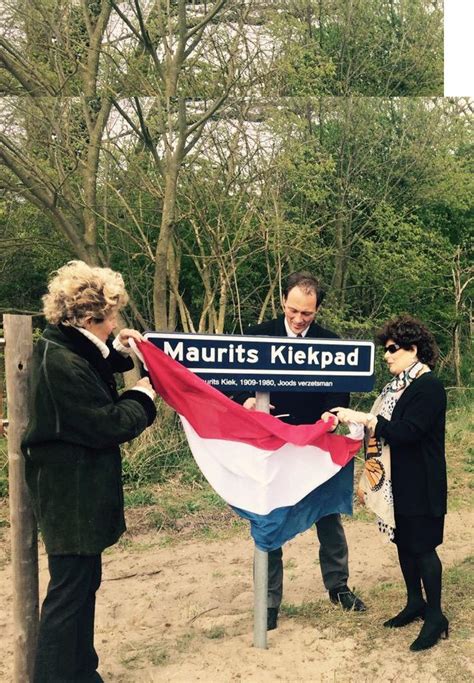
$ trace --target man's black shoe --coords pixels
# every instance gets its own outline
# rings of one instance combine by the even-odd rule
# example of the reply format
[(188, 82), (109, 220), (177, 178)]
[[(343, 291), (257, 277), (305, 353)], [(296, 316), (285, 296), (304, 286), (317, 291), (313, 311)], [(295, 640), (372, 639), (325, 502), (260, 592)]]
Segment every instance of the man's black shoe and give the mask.
[(347, 611), (355, 611), (360, 612), (368, 610), (364, 604), (347, 586), (343, 586), (329, 591), (329, 596), (332, 603), (340, 606)]
[(279, 608), (277, 607), (271, 607), (267, 609), (267, 630), (273, 630), (277, 628), (278, 616)]

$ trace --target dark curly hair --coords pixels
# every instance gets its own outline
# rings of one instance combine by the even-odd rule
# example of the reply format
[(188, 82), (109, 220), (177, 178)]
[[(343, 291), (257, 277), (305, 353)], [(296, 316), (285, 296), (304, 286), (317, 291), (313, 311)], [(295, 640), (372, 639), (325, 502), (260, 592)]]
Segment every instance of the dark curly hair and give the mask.
[(417, 357), (421, 362), (426, 364), (433, 369), (439, 356), (439, 349), (433, 335), (421, 321), (407, 314), (404, 314), (388, 321), (376, 334), (376, 339), (379, 344), (384, 346), (388, 340), (392, 340), (401, 347), (408, 350), (415, 344), (417, 348)]
[(290, 274), (287, 279), (283, 293), (285, 299), (287, 298), (289, 293), (294, 287), (298, 287), (303, 290), (307, 294), (316, 294), (317, 307), (320, 306), (325, 296), (325, 292), (321, 286), (320, 282), (312, 274), (307, 271), (297, 271)]

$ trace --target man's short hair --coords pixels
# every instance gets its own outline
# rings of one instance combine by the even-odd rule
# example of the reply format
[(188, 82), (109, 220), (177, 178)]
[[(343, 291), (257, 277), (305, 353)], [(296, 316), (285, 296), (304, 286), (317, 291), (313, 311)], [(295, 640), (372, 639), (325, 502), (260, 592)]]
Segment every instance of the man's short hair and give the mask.
[(325, 293), (319, 281), (310, 273), (306, 271), (297, 271), (292, 273), (288, 276), (283, 294), (285, 299), (287, 298), (289, 293), (294, 287), (298, 287), (307, 294), (316, 294), (316, 299), (317, 307), (319, 307), (324, 299)]

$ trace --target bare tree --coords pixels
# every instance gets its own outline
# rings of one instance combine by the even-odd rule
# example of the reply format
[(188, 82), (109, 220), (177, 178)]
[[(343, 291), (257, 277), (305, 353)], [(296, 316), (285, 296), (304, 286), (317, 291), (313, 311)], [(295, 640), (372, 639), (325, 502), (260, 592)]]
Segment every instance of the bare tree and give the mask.
[(90, 263), (100, 263), (102, 259), (97, 238), (99, 160), (104, 130), (110, 115), (111, 99), (102, 92), (99, 83), (101, 48), (111, 9), (107, 2), (74, 4), (59, 1), (55, 7), (38, 0), (30, 3), (21, 2), (12, 14), (9, 34), (2, 41), (1, 59), (10, 78), (9, 91), (22, 96), (6, 98), (3, 103), (5, 126), (0, 138), (1, 159), (8, 170), (4, 178), (6, 186), (18, 192), (42, 210), (71, 245), (75, 254)]
[[(250, 94), (250, 89), (256, 85), (260, 76), (253, 69), (261, 54), (259, 45), (250, 46), (245, 31), (255, 3), (219, 0), (207, 3), (190, 4), (182, 0), (172, 4), (154, 3), (145, 9), (145, 3), (135, 0), (128, 4), (112, 2), (115, 11), (129, 30), (134, 42), (133, 51), (141, 55), (141, 73), (145, 74), (151, 99), (138, 96), (131, 97), (126, 107), (123, 100), (114, 99), (114, 104), (149, 154), (161, 178), (160, 224), (154, 254), (155, 264), (153, 290), (154, 319), (158, 329), (168, 329), (175, 320), (174, 302), (176, 295), (176, 286), (169, 298), (169, 259), (174, 252), (173, 242), (176, 235), (178, 184), (183, 165), (200, 140), (208, 124), (222, 116), (224, 112)], [(172, 278), (176, 284), (176, 261), (174, 257)]]

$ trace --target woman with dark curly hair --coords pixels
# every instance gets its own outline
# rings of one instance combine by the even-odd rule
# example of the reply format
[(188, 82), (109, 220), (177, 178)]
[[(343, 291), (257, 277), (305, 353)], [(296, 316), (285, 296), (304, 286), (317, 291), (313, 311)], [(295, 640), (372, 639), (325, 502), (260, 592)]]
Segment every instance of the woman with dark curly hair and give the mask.
[(446, 397), (443, 385), (431, 372), (438, 357), (438, 349), (432, 333), (419, 320), (407, 315), (402, 315), (386, 323), (377, 335), (377, 340), (385, 349), (384, 357), (393, 379), (386, 385), (377, 399), (370, 413), (364, 413), (344, 408), (335, 408), (338, 418), (341, 423), (353, 422), (366, 425), (366, 459), (359, 492), (362, 501), (377, 514), (380, 530), (391, 538), (397, 546), (400, 565), (407, 591), (407, 604), (398, 614), (385, 622), (384, 626), (391, 628), (402, 627), (420, 618), (425, 620), (417, 639), (409, 646), (412, 651), (424, 650), (435, 645), (441, 636), (448, 637), (448, 621), (441, 611), (442, 566), (435, 548), (442, 543), (447, 499), (447, 484), (445, 454), (445, 431)]

